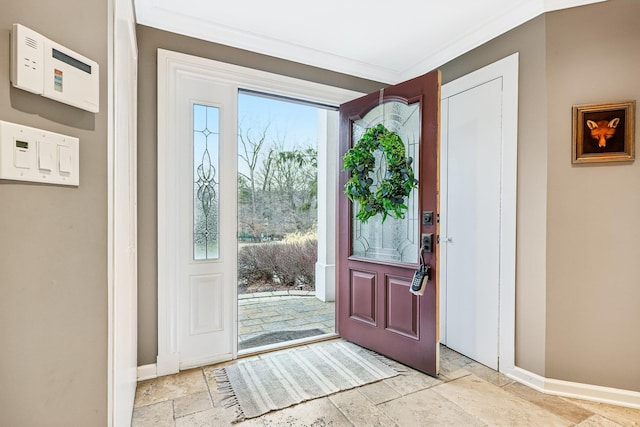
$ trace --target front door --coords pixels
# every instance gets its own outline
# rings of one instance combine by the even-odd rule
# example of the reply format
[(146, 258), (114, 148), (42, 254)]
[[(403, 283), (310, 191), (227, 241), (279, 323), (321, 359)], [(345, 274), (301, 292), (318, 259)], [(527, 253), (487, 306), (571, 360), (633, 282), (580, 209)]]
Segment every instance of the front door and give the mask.
[[(364, 222), (356, 218), (357, 209), (341, 191), (349, 176), (347, 171), (340, 172), (338, 204), (337, 309), (337, 331), (342, 337), (414, 368), (432, 375), (438, 375), (438, 329), (437, 242), (440, 73), (436, 70), (425, 75), (341, 105), (340, 110), (340, 152), (343, 156), (363, 135), (367, 130), (380, 124), (399, 135), (408, 153), (413, 159), (414, 174), (419, 184), (405, 202), (408, 208), (404, 219), (395, 219), (390, 216), (383, 222), (380, 214)], [(419, 260), (422, 238), (424, 234), (431, 235), (433, 242), (425, 256), (426, 263), (431, 266), (431, 278), (423, 295), (419, 296), (410, 292), (410, 285)], [(377, 166), (379, 169), (381, 152), (377, 150)]]

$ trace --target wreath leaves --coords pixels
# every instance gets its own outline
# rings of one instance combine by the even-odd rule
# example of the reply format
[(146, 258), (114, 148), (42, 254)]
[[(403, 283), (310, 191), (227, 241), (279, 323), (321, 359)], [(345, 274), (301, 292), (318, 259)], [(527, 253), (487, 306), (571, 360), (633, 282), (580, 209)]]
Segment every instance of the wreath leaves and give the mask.
[[(388, 130), (381, 123), (376, 126), (368, 129), (362, 137), (343, 157), (344, 163), (343, 169), (350, 171), (350, 177), (344, 187), (344, 192), (349, 200), (358, 203), (360, 207), (356, 217), (364, 222), (381, 212), (383, 223), (390, 214), (401, 220), (408, 208), (405, 201), (412, 189), (417, 188), (418, 181), (414, 177), (412, 166), (413, 159), (405, 155), (405, 146), (400, 137), (394, 132)], [(374, 151), (380, 149), (386, 158), (386, 175), (377, 185), (375, 192), (370, 191), (373, 181), (370, 174), (375, 172), (375, 160)]]

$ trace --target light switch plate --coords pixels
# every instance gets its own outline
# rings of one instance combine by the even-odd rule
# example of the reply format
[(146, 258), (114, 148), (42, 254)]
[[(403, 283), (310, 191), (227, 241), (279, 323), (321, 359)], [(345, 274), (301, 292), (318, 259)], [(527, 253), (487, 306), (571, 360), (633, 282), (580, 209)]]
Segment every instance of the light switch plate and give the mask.
[(69, 136), (7, 122), (0, 120), (0, 179), (23, 181), (74, 186), (79, 186), (79, 139)]

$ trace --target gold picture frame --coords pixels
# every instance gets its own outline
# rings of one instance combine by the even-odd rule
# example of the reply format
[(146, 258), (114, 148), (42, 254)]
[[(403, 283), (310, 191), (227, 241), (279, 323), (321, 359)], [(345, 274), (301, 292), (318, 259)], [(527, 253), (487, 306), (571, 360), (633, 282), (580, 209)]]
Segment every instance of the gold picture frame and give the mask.
[(630, 162), (635, 160), (635, 101), (622, 102), (603, 104), (593, 104), (577, 105), (573, 107), (573, 131), (572, 164), (604, 162)]

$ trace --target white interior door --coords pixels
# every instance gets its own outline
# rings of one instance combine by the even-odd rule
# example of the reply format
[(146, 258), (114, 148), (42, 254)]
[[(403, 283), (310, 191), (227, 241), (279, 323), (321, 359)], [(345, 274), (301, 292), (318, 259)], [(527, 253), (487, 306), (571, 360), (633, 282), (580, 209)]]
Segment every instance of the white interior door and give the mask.
[(446, 346), (497, 370), (498, 352), (499, 253), (500, 199), (501, 100), (501, 80), (494, 80), (449, 98), (447, 104), (448, 111), (447, 134), (447, 201), (446, 234), (443, 234), (447, 253)]
[[(515, 97), (517, 101), (517, 55), (514, 60), (515, 67), (507, 68), (507, 72), (516, 73), (505, 86), (504, 70), (494, 64), (444, 86), (442, 91), (441, 228), (441, 343), (491, 368), (498, 370), (501, 353), (508, 355), (509, 365), (513, 359), (515, 263), (515, 199), (517, 128), (517, 104), (510, 101), (515, 81)], [(495, 64), (504, 65), (504, 60)]]

